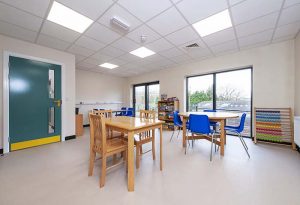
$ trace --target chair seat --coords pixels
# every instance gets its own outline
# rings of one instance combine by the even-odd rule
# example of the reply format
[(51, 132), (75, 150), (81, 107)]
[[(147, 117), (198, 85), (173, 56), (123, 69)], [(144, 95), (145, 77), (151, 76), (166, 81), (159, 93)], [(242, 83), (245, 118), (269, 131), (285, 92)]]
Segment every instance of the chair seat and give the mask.
[[(127, 142), (121, 139), (117, 138), (112, 138), (114, 139), (107, 139), (106, 143), (107, 149), (107, 155), (111, 155), (109, 154), (122, 151), (125, 151), (127, 148)], [(93, 150), (99, 153), (101, 152), (101, 147), (100, 147), (96, 145), (95, 144)]]
[(239, 127), (233, 126), (226, 126), (223, 128), (227, 131), (236, 132), (238, 132)]

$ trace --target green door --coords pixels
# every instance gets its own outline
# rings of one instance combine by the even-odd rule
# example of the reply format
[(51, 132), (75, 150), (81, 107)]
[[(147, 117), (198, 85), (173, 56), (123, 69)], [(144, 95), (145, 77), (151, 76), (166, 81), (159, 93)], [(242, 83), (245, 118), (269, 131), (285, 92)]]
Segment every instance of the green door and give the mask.
[(53, 64), (11, 56), (9, 58), (9, 136), (10, 150), (12, 151), (54, 142), (60, 141), (61, 137), (61, 66)]

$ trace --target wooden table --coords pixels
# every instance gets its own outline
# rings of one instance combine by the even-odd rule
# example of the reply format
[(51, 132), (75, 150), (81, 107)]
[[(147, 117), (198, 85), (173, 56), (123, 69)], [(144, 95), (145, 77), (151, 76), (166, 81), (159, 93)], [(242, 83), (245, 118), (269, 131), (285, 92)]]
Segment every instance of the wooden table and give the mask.
[(127, 157), (128, 163), (128, 191), (134, 191), (134, 134), (136, 134), (147, 131), (152, 130), (155, 138), (155, 134), (154, 130), (159, 128), (160, 132), (160, 169), (161, 171), (163, 167), (162, 156), (162, 124), (165, 122), (155, 119), (156, 120), (150, 119), (145, 119), (134, 117), (120, 116), (116, 116), (118, 117), (113, 117), (110, 119), (106, 119), (105, 122), (106, 126), (113, 130), (123, 133), (127, 134), (128, 136), (128, 159)]
[(239, 117), (240, 116), (234, 113), (224, 112), (183, 112), (178, 114), (183, 117), (183, 147), (187, 146), (186, 145), (186, 137), (188, 137), (186, 133), (186, 123), (189, 118), (189, 115), (192, 114), (203, 115), (207, 115), (210, 121), (217, 122), (221, 123), (220, 124), (220, 142), (216, 142), (221, 148), (220, 154), (223, 156), (224, 156), (224, 146), (226, 142), (226, 133), (224, 128), (225, 126), (226, 119)]

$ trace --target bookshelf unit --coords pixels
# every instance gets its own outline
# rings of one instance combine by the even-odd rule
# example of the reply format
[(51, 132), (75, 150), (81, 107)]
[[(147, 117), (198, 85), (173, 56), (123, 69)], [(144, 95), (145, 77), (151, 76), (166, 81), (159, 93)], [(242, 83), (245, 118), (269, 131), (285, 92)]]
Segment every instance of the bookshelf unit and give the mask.
[(173, 114), (174, 111), (178, 111), (179, 109), (179, 100), (165, 100), (163, 101), (158, 101), (158, 119), (161, 120), (165, 121), (165, 123), (163, 125), (163, 129), (173, 130), (174, 129)]

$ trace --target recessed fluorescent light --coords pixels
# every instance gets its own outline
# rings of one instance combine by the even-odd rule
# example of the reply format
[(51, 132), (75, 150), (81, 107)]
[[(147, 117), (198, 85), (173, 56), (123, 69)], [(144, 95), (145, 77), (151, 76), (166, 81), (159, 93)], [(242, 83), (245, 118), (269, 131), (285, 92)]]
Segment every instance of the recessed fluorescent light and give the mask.
[(67, 28), (71, 29), (80, 33), (83, 33), (93, 22), (94, 21), (81, 14), (59, 3), (55, 1), (54, 1), (50, 11), (48, 15), (47, 20), (51, 21)]
[(156, 53), (152, 51), (151, 50), (144, 47), (141, 47), (137, 49), (130, 52), (132, 54), (137, 56), (141, 58), (144, 58), (152, 55)]
[(232, 27), (232, 24), (228, 9), (225, 10), (198, 22), (193, 24), (193, 26), (200, 35), (202, 37), (206, 36), (219, 31)]
[(108, 63), (104, 63), (100, 65), (98, 65), (105, 68), (112, 69), (119, 67), (120, 66)]

